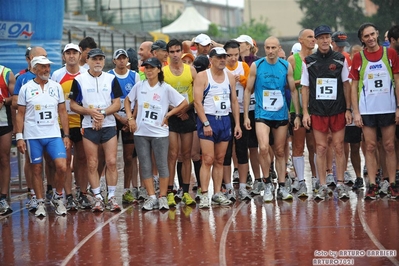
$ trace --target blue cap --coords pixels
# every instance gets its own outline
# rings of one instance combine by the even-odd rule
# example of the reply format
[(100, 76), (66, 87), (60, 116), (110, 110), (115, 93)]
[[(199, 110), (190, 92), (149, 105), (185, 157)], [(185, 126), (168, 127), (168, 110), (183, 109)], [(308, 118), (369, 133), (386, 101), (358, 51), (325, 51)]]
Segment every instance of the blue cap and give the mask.
[(332, 35), (332, 32), (329, 26), (325, 25), (320, 25), (322, 26), (318, 26), (314, 31), (315, 37), (316, 38), (321, 35), (324, 34), (328, 34)]

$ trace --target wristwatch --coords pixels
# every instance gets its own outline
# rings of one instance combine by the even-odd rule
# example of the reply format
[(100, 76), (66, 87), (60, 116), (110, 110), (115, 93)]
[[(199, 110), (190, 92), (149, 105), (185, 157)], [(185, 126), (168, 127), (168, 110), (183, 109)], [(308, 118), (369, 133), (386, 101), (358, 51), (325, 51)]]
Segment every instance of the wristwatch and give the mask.
[(103, 108), (100, 112), (104, 117), (105, 119), (106, 115), (105, 108), (104, 110)]
[(203, 124), (203, 126), (207, 127), (211, 125), (210, 124), (209, 121), (205, 121)]

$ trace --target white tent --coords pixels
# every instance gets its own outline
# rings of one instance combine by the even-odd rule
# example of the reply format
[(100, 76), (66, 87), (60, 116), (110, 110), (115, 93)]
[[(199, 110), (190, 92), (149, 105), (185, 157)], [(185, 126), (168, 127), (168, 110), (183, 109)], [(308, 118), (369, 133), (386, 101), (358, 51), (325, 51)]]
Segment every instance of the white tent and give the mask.
[(200, 14), (192, 5), (188, 5), (185, 9), (181, 15), (174, 22), (169, 25), (155, 31), (156, 32), (160, 32), (165, 34), (182, 33), (180, 34), (187, 33), (203, 33), (208, 31), (209, 24), (211, 24), (211, 22)]

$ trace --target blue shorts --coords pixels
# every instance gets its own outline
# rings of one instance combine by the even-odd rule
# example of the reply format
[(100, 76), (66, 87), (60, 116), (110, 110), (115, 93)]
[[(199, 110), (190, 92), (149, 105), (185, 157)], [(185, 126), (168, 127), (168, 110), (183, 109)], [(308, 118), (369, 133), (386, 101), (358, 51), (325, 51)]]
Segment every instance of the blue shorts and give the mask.
[(54, 138), (34, 139), (26, 139), (27, 148), (30, 158), (31, 164), (37, 164), (42, 163), (43, 159), (43, 152), (45, 148), (50, 157), (54, 160), (60, 158), (66, 158), (66, 150), (64, 144), (63, 139), (59, 137)]
[(202, 139), (210, 140), (215, 143), (219, 143), (225, 141), (230, 141), (232, 138), (232, 132), (230, 116), (229, 115), (225, 116), (223, 116), (206, 115), (206, 118), (207, 117), (213, 132), (213, 136), (205, 136), (203, 130), (203, 125), (200, 119), (197, 116), (197, 128), (198, 136), (201, 140)]

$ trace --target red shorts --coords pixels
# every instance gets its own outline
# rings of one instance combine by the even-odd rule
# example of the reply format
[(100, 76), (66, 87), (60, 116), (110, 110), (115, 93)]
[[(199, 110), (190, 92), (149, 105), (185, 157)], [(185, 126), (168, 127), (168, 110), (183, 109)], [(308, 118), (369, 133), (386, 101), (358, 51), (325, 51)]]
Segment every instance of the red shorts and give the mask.
[(312, 129), (319, 131), (323, 133), (328, 133), (330, 128), (331, 132), (337, 132), (345, 128), (346, 124), (345, 112), (336, 115), (330, 116), (325, 116), (311, 115), (311, 119)]

